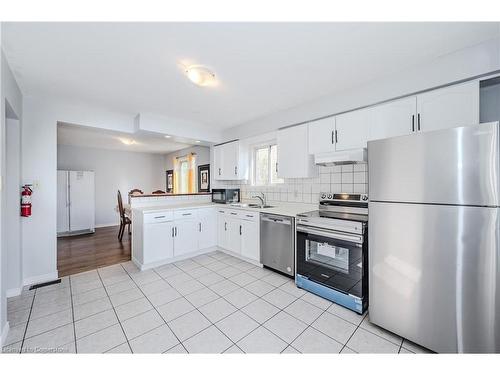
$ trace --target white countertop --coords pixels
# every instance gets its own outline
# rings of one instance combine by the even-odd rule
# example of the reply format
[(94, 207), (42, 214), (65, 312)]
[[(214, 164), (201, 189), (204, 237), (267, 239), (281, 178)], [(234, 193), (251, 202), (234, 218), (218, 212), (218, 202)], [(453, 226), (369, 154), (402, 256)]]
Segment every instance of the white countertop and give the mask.
[(188, 203), (171, 205), (155, 206), (133, 208), (133, 212), (137, 214), (156, 213), (171, 210), (197, 208), (213, 207), (225, 209), (250, 211), (263, 213), (267, 213), (294, 217), (300, 213), (315, 210), (319, 207), (313, 204), (278, 202), (269, 202), (269, 205), (274, 206), (270, 208), (242, 207), (227, 204), (219, 204), (210, 202), (208, 203), (198, 203), (194, 202), (192, 203)]

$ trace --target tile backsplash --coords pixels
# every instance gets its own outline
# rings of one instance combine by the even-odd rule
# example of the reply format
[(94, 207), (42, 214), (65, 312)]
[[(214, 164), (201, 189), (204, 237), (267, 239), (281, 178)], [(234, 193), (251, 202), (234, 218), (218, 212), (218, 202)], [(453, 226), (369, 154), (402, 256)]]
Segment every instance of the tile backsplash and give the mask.
[(319, 203), (319, 192), (346, 193), (368, 193), (368, 168), (366, 163), (360, 163), (358, 164), (331, 166), (319, 166), (319, 176), (315, 178), (303, 178), (285, 179), (285, 183), (268, 186), (255, 186), (251, 185), (250, 181), (213, 181), (213, 188), (241, 188), (241, 199), (246, 200), (259, 193), (265, 193), (268, 201), (290, 202), (303, 203)]

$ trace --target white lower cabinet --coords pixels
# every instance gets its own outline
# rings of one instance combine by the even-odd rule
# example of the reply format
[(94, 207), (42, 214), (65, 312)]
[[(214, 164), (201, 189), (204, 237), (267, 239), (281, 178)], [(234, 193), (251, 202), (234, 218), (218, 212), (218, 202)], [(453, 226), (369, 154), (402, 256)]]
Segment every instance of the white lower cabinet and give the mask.
[(253, 211), (235, 210), (218, 210), (217, 219), (218, 246), (235, 254), (260, 263), (260, 214)]
[(191, 219), (175, 220), (174, 237), (174, 256), (176, 257), (184, 255), (198, 250), (198, 239), (199, 229), (198, 220), (194, 218), (189, 218)]
[(241, 229), (240, 220), (235, 217), (227, 217), (227, 229), (228, 227), (227, 234), (228, 237), (227, 242), (227, 250), (237, 254), (241, 254)]
[(205, 250), (217, 246), (217, 217), (215, 208), (186, 209), (182, 209), (157, 212), (142, 212), (133, 210), (132, 239), (132, 260), (142, 269), (150, 268), (162, 264), (189, 257)]
[(241, 220), (241, 254), (243, 257), (251, 259), (260, 262), (260, 223), (247, 220)]
[(142, 262), (145, 264), (157, 262), (167, 258), (173, 257), (174, 251), (174, 243), (173, 230), (174, 226), (172, 221), (168, 221), (166, 222), (146, 223), (144, 226), (143, 240), (144, 244), (143, 245), (145, 249)]
[(217, 216), (214, 208), (209, 208), (207, 209), (199, 209), (198, 213), (198, 217), (199, 223), (198, 228), (199, 232), (198, 237), (198, 249), (203, 249), (213, 247), (217, 245)]

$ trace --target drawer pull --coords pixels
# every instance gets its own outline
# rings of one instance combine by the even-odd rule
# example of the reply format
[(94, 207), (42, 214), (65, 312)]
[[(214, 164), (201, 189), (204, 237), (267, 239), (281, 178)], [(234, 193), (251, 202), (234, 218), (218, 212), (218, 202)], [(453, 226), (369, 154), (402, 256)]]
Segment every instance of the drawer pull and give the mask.
[(181, 215), (185, 216), (189, 216), (192, 214), (190, 213), (184, 213)]
[(247, 214), (246, 217), (248, 217), (253, 218), (254, 216), (255, 215), (251, 215)]
[(165, 215), (161, 216), (155, 216), (154, 219), (158, 219), (165, 218)]
[(232, 212), (229, 214), (233, 215), (237, 215), (237, 213)]

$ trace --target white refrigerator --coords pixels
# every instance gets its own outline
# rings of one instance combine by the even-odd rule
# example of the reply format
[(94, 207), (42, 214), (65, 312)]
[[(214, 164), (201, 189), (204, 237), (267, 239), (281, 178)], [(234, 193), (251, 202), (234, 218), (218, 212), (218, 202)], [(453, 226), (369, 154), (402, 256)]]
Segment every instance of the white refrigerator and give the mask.
[(75, 171), (57, 170), (57, 232), (58, 236), (70, 235), (86, 233), (95, 231), (95, 194), (94, 171)]

